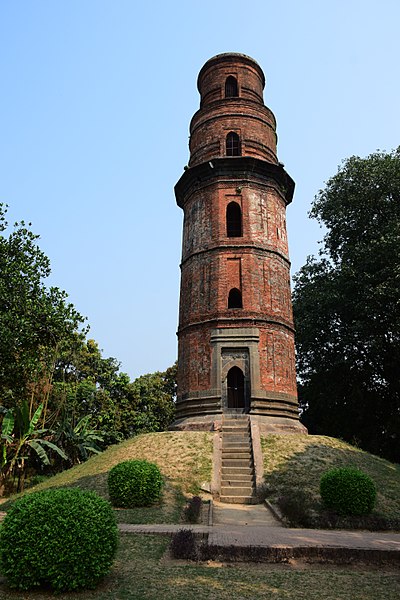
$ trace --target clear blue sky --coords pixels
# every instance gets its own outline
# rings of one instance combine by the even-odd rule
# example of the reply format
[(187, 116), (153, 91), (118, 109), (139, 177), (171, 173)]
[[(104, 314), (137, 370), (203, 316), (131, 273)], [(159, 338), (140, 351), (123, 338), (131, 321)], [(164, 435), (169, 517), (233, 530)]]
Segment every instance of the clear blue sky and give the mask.
[(288, 209), (288, 231), (293, 273), (303, 265), (307, 255), (317, 252), (322, 230), (306, 216), (314, 196), (345, 157), (355, 154), (364, 156), (378, 149), (390, 150), (400, 144), (400, 108), (399, 47), (400, 4), (398, 0), (272, 1), (205, 0), (201, 2), (113, 0), (0, 0), (0, 201), (9, 203), (9, 220), (30, 220), (52, 265), (51, 283), (65, 289), (78, 310), (89, 318), (90, 336), (97, 340), (105, 355), (117, 357), (131, 377), (166, 368), (175, 361), (182, 215), (175, 203), (173, 188), (188, 161), (188, 128), (191, 115), (198, 109), (197, 74), (206, 60), (217, 53), (233, 51), (248, 54), (257, 60), (266, 74), (265, 103), (274, 111), (278, 124), (278, 156), (296, 182), (295, 199)]

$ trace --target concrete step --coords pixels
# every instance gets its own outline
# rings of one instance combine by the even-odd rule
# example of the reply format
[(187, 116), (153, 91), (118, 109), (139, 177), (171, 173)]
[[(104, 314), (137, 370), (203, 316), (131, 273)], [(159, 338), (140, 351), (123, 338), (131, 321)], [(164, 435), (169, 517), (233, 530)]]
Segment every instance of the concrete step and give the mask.
[(230, 432), (223, 432), (222, 435), (223, 439), (236, 440), (243, 440), (247, 439), (247, 440), (251, 439), (250, 437), (250, 433), (245, 431), (241, 431), (237, 432), (233, 431), (228, 431)]
[(253, 489), (253, 485), (254, 483), (253, 479), (243, 478), (245, 479), (232, 479), (228, 478), (226, 479), (221, 479), (221, 489), (223, 488), (240, 487), (247, 487)]
[(236, 474), (228, 475), (222, 475), (221, 479), (221, 483), (223, 481), (243, 481), (252, 482), (254, 478), (252, 474), (240, 474), (234, 473)]
[(242, 436), (242, 437), (235, 435), (231, 436), (224, 434), (222, 440), (224, 445), (225, 444), (235, 444), (233, 443), (242, 444), (250, 444), (250, 440), (249, 436)]
[(222, 455), (227, 454), (246, 454), (247, 456), (251, 456), (251, 448), (249, 445), (248, 447), (244, 446), (237, 446), (236, 444), (233, 446), (222, 446)]
[(220, 498), (220, 502), (228, 503), (233, 504), (255, 504), (256, 502), (255, 498), (252, 496), (227, 496), (221, 495)]
[(251, 445), (248, 443), (244, 444), (240, 444), (236, 443), (228, 444), (224, 444), (222, 447), (222, 451), (227, 451), (231, 452), (234, 451), (251, 453)]
[(250, 467), (246, 467), (226, 466), (222, 465), (221, 471), (222, 477), (230, 476), (249, 475), (253, 476), (253, 469)]
[(228, 432), (222, 432), (222, 437), (223, 439), (236, 440), (242, 440), (240, 441), (246, 440), (250, 440), (251, 438), (250, 433), (248, 432), (243, 431), (237, 432), (230, 431)]
[(248, 459), (244, 459), (224, 458), (222, 464), (222, 468), (227, 467), (237, 467), (252, 468), (252, 461), (251, 461), (247, 458)]
[(221, 475), (221, 481), (253, 481), (254, 477), (253, 473), (226, 473)]
[(249, 428), (250, 429), (248, 424), (235, 424), (231, 423), (233, 424), (226, 425), (228, 424), (222, 425), (221, 431), (222, 429), (222, 432), (249, 432)]
[[(223, 452), (222, 455), (222, 462), (221, 466), (236, 466), (233, 464), (227, 464), (226, 461), (247, 461), (248, 466), (252, 466), (252, 458), (250, 454), (242, 452), (228, 453)], [(238, 466), (246, 466), (242, 464), (239, 465), (238, 463)]]
[(253, 486), (249, 485), (241, 485), (239, 486), (227, 486), (221, 487), (221, 495), (228, 496), (251, 496), (253, 493)]
[(239, 413), (225, 413), (223, 416), (223, 421), (234, 420), (245, 420), (249, 421), (249, 417), (247, 414)]
[(221, 451), (223, 456), (224, 455), (231, 455), (236, 453), (241, 454), (245, 454), (250, 457), (252, 457), (252, 452), (250, 447), (236, 446), (231, 446), (233, 447), (227, 446), (229, 447), (222, 447)]

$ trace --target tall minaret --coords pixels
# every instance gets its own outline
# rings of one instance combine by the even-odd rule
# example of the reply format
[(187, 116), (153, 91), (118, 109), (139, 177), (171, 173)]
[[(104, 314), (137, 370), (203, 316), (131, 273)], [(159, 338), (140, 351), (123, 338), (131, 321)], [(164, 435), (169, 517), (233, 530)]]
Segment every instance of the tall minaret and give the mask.
[(201, 98), (200, 109), (193, 116), (190, 127), (190, 158), (189, 165), (175, 187), (177, 203), (184, 211), (178, 344), (178, 392), (175, 428), (194, 429), (213, 429), (225, 413), (246, 412), (265, 431), (305, 431), (298, 419), (294, 340), (290, 287), (290, 268), (286, 229), (286, 207), (292, 200), (295, 184), (276, 157), (276, 122), (273, 114), (263, 103), (264, 75), (259, 65), (251, 58), (243, 54), (227, 53), (209, 59), (199, 73), (198, 86)]

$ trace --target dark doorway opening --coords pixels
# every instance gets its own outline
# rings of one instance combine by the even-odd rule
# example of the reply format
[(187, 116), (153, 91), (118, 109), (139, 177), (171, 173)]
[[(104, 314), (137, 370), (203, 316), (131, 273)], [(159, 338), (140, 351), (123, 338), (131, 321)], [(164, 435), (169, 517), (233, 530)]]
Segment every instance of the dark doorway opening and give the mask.
[(233, 366), (229, 371), (227, 377), (227, 383), (228, 409), (239, 410), (245, 412), (248, 408), (247, 406), (245, 390), (245, 382), (244, 375), (242, 371), (239, 367)]

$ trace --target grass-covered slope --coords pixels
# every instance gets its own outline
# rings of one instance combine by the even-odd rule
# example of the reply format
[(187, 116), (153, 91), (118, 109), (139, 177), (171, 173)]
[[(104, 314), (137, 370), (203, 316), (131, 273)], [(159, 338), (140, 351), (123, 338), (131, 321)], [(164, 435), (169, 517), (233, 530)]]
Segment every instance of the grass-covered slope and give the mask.
[[(269, 435), (261, 438), (264, 462), (265, 496), (274, 504), (280, 507), (291, 526), (310, 527), (348, 527), (378, 529), (400, 529), (400, 466), (389, 462), (336, 439), (322, 436), (288, 435)], [(115, 465), (125, 460), (137, 458), (155, 462), (159, 467), (166, 483), (162, 501), (150, 507), (116, 511), (118, 520), (130, 523), (156, 523), (179, 522), (183, 501), (182, 494), (197, 493), (202, 483), (211, 481), (213, 433), (192, 431), (144, 434), (109, 448), (101, 454), (93, 457), (84, 463), (57, 475), (30, 489), (26, 493), (52, 487), (68, 487), (75, 486), (96, 491), (104, 498), (108, 498), (107, 483), (108, 472)], [(319, 486), (321, 475), (333, 467), (352, 465), (359, 468), (371, 477), (377, 487), (377, 503), (372, 516), (358, 519), (339, 519), (324, 509), (320, 501)], [(0, 510), (6, 510), (13, 499), (0, 505)]]
[[(150, 522), (157, 523), (174, 522), (178, 520), (182, 502), (181, 494), (196, 493), (203, 482), (211, 482), (212, 458), (212, 432), (181, 432), (180, 431), (143, 434), (111, 447), (100, 454), (92, 457), (88, 461), (56, 475), (26, 491), (28, 493), (52, 487), (77, 487), (94, 491), (108, 500), (107, 479), (109, 470), (115, 465), (128, 459), (145, 459), (158, 465), (165, 480), (165, 487), (162, 502), (148, 508), (117, 511), (119, 520), (133, 523)], [(0, 505), (0, 510), (7, 509), (13, 498)]]
[[(280, 505), (288, 517), (290, 524), (304, 526), (362, 526), (374, 528), (398, 528), (400, 524), (400, 466), (370, 454), (337, 439), (323, 436), (285, 435), (269, 435), (261, 438), (264, 463), (264, 472), (266, 496), (272, 503)], [(335, 521), (335, 517), (326, 513), (321, 505), (319, 490), (320, 477), (328, 470), (342, 466), (355, 466), (369, 475), (374, 482), (377, 490), (377, 503), (372, 517), (358, 522), (342, 520)]]

